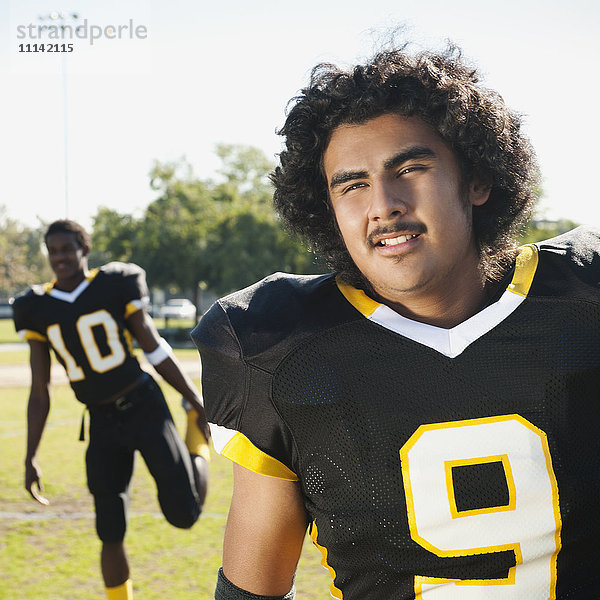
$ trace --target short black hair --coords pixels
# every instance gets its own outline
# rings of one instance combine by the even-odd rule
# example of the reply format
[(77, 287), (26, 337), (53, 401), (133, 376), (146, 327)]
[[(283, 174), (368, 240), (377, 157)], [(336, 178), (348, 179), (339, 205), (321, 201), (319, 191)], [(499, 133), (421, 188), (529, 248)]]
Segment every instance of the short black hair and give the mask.
[(86, 247), (91, 248), (91, 239), (88, 233), (82, 226), (75, 222), (67, 219), (62, 220), (56, 220), (49, 225), (44, 237), (44, 241), (47, 246), (47, 240), (50, 235), (61, 233), (71, 233), (75, 234), (78, 245), (82, 248)]
[(460, 166), (463, 186), (475, 180), (492, 188), (486, 204), (473, 208), (473, 227), (484, 277), (497, 280), (514, 256), (516, 235), (529, 218), (539, 190), (539, 171), (533, 149), (521, 129), (522, 117), (507, 107), (499, 94), (480, 85), (477, 70), (465, 62), (459, 48), (450, 43), (442, 52), (422, 51), (410, 53), (407, 45), (378, 53), (366, 64), (343, 70), (332, 64), (319, 64), (313, 69), (309, 84), (293, 99), (284, 125), (278, 133), (285, 137), (284, 149), (280, 154), (280, 163), (270, 177), (275, 187), (274, 206), (288, 229), (304, 238), (312, 249), (348, 282), (364, 289), (369, 287), (347, 252), (331, 206), (323, 166), (323, 157), (334, 130), (343, 124), (361, 124), (384, 114), (396, 114), (419, 117), (436, 131), (455, 153)]

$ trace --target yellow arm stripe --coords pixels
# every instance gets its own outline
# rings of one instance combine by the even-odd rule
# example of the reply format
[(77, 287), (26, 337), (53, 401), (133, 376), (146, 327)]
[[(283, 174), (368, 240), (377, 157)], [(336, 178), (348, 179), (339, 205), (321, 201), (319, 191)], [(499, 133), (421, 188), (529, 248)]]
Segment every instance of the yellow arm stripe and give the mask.
[[(322, 553), (321, 565), (328, 570), (333, 580), (335, 581), (336, 573), (334, 569), (328, 564), (327, 559), (328, 551), (326, 547), (320, 545), (317, 540), (318, 536), (318, 531), (316, 523), (313, 521), (310, 532), (310, 536), (313, 543)], [(336, 599), (343, 600), (343, 593), (335, 585), (333, 581), (330, 586), (330, 595)]]
[(343, 282), (338, 276), (336, 279), (336, 283), (340, 291), (349, 302), (362, 314), (366, 317), (369, 317), (380, 305), (379, 303), (369, 297), (361, 290), (355, 288)]
[(539, 259), (537, 247), (533, 245), (527, 245), (519, 248), (516, 263), (514, 275), (512, 280), (507, 289), (516, 294), (527, 297), (535, 275)]
[(291, 481), (298, 481), (297, 475), (282, 463), (260, 450), (244, 435), (238, 432), (234, 436), (224, 447), (221, 454), (236, 463), (253, 472), (260, 474)]
[(141, 309), (141, 306), (137, 305), (133, 302), (129, 302), (126, 306), (125, 308), (125, 312), (124, 317), (126, 319), (130, 317), (133, 314)]
[(23, 333), (22, 338), (26, 340), (32, 340), (44, 342), (47, 342), (47, 338), (43, 335), (35, 331), (31, 330), (23, 330)]
[(97, 275), (99, 271), (99, 268), (95, 268), (91, 270), (86, 278), (86, 280), (91, 282)]

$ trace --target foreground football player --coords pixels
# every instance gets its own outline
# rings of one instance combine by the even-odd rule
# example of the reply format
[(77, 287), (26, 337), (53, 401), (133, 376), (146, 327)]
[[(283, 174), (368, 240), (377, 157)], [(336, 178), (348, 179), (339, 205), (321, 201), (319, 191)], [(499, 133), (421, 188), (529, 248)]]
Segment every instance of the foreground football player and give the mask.
[[(50, 346), (65, 369), (77, 399), (86, 405), (90, 413), (89, 442), (86, 457), (88, 484), (95, 501), (97, 533), (102, 542), (101, 568), (108, 599), (128, 600), (133, 597), (127, 557), (123, 541), (125, 536), (129, 485), (133, 470), (135, 449), (139, 450), (156, 482), (160, 506), (167, 520), (176, 527), (189, 528), (196, 522), (202, 509), (208, 482), (208, 430), (201, 398), (190, 380), (181, 370), (165, 340), (160, 337), (142, 305), (148, 294), (143, 270), (134, 264), (110, 263), (98, 269), (88, 270), (89, 236), (83, 228), (72, 221), (62, 220), (50, 224), (45, 237), (50, 264), (56, 276), (54, 283), (34, 287), (14, 301), (15, 328), (29, 341), (32, 380), (28, 408), (28, 431), (25, 484), (33, 498), (44, 505), (49, 503), (42, 494), (41, 471), (35, 459), (49, 410)], [(186, 444), (179, 437), (161, 390), (153, 378), (142, 370), (130, 347), (132, 334), (158, 373), (181, 394), (189, 405)]]
[(477, 73), (453, 47), (442, 53), (390, 51), (346, 72), (327, 64), (315, 68), (309, 86), (296, 98), (282, 130), (286, 144), (273, 178), (276, 206), (289, 228), (306, 236), (312, 247), (328, 259), (336, 274), (309, 277), (277, 274), (217, 302), (193, 333), (202, 358), (204, 398), (216, 448), (234, 462), (234, 487), (216, 593), (218, 600), (294, 597), (293, 581), (307, 525), (331, 575), (331, 596), (348, 600), (538, 600), (598, 597), (600, 586), (600, 435), (600, 231), (583, 228), (547, 242), (515, 250), (514, 234), (531, 209), (539, 176), (533, 152), (520, 130), (520, 120), (495, 93), (479, 86)]

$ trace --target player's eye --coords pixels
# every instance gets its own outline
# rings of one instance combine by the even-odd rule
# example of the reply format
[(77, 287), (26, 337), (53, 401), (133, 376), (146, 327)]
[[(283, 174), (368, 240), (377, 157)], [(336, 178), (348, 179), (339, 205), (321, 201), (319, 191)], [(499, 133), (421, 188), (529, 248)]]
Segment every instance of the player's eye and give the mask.
[(367, 185), (363, 182), (354, 182), (346, 187), (342, 190), (342, 194), (345, 194), (350, 191), (364, 187)]
[(422, 165), (411, 165), (409, 166), (404, 167), (398, 171), (398, 176), (400, 176), (425, 169)]

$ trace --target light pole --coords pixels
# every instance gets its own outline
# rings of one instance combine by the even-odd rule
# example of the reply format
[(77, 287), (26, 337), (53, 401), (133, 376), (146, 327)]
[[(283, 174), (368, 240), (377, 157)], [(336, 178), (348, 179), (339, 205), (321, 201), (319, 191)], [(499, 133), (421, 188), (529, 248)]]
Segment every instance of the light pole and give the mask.
[[(69, 162), (68, 127), (68, 110), (67, 65), (66, 52), (61, 52), (61, 66), (62, 84), (63, 106), (63, 123), (64, 143), (63, 141), (64, 153), (63, 157), (64, 163), (64, 187), (65, 209), (65, 218), (69, 218), (69, 191), (68, 186), (69, 182), (68, 171)], [(50, 22), (50, 25), (59, 28), (62, 33), (63, 40), (64, 36), (65, 27), (71, 23), (76, 27), (79, 17), (79, 13), (68, 13), (61, 11), (54, 11), (46, 15), (42, 15), (37, 18), (44, 23)]]

